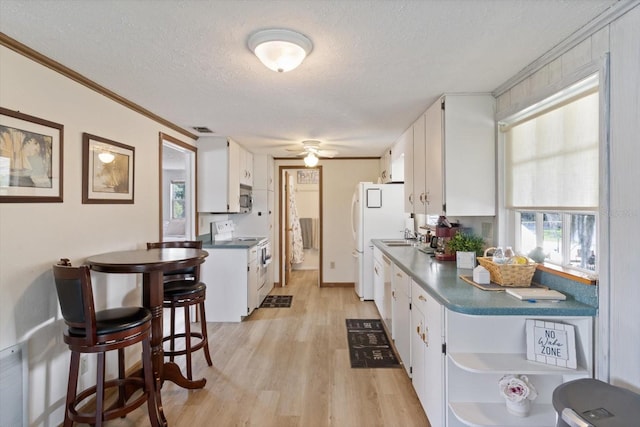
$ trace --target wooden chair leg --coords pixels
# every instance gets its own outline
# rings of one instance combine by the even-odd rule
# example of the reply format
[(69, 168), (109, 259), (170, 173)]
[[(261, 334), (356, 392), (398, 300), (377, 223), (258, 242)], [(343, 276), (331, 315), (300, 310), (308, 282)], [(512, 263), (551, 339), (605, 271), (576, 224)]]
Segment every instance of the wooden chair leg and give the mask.
[(209, 350), (208, 337), (206, 320), (205, 309), (204, 301), (199, 303), (200, 309), (201, 333), (203, 338), (202, 338), (205, 343), (203, 349), (208, 366), (212, 366), (212, 361)]
[(80, 357), (80, 353), (73, 351), (72, 350), (71, 355), (68, 386), (66, 399), (65, 410), (64, 427), (70, 427), (74, 424), (70, 417), (70, 408), (76, 398), (79, 373)]
[[(172, 301), (170, 312), (171, 316), (170, 341), (170, 351), (173, 352), (175, 351), (175, 313), (176, 309), (174, 304)], [(170, 361), (173, 362), (174, 360), (174, 356), (172, 353), (170, 356)]]
[(187, 373), (187, 378), (192, 381), (192, 374), (191, 351), (191, 338), (190, 315), (190, 306), (187, 305), (183, 307), (184, 311), (185, 333), (185, 350)]
[[(125, 364), (124, 349), (118, 349), (118, 378), (122, 380), (125, 379)], [(123, 384), (118, 387), (118, 402), (119, 406), (124, 407), (126, 402), (126, 392), (124, 384)], [(125, 418), (123, 415), (121, 418)]]
[(105, 352), (100, 352), (97, 356), (97, 371), (96, 394), (96, 398), (95, 427), (102, 427), (103, 423), (104, 403), (105, 374)]
[(147, 403), (150, 422), (152, 427), (160, 427), (161, 424), (158, 411), (161, 405), (156, 399), (156, 390), (153, 375), (153, 370), (151, 361), (150, 338), (145, 338), (142, 342), (142, 352), (143, 372), (145, 385), (145, 389), (147, 393)]

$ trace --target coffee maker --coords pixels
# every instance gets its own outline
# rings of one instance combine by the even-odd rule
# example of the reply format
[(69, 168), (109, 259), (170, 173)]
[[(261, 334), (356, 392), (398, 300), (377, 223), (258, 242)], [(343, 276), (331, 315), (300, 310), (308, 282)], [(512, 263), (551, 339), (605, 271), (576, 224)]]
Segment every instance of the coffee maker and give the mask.
[(431, 246), (435, 248), (435, 256), (437, 260), (446, 261), (452, 261), (456, 260), (456, 253), (448, 250), (447, 246), (449, 241), (459, 230), (458, 224), (452, 224), (451, 228), (445, 225), (439, 225), (435, 227), (435, 234), (431, 240)]

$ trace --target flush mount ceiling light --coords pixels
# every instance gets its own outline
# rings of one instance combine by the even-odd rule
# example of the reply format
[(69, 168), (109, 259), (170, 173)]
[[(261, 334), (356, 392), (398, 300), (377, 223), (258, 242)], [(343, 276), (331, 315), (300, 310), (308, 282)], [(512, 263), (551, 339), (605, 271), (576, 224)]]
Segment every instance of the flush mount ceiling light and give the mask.
[(317, 165), (319, 161), (319, 159), (314, 153), (310, 152), (305, 158), (304, 156), (304, 162), (307, 167), (313, 167)]
[(286, 72), (294, 69), (300, 65), (307, 55), (311, 53), (313, 45), (310, 39), (303, 35), (294, 31), (285, 29), (265, 29), (257, 32), (251, 35), (248, 40), (248, 47), (260, 60), (265, 66), (274, 71), (281, 72)]

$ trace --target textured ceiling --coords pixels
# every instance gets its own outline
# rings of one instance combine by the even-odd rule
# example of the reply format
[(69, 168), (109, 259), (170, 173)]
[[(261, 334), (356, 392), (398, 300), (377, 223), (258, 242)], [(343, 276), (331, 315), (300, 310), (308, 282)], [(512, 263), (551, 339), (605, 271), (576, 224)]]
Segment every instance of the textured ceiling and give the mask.
[[(326, 148), (337, 149), (341, 156), (379, 155), (443, 92), (490, 92), (612, 5), (616, 0), (348, 0), (283, 1), (129, 0), (30, 0), (0, 0), (0, 31), (154, 113), (196, 134), (191, 126), (207, 126), (218, 135), (230, 136), (252, 151), (286, 155), (284, 148), (308, 139), (319, 139)], [(266, 69), (246, 47), (247, 37), (256, 30), (276, 27), (294, 29), (307, 35), (314, 43), (313, 52), (297, 70), (281, 74)]]

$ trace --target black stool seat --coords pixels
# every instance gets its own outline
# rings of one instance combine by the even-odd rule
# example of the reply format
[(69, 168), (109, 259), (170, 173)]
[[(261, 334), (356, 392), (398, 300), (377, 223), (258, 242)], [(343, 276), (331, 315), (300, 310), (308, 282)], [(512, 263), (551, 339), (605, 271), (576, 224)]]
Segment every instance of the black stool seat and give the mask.
[(185, 281), (179, 281), (175, 282), (172, 282), (165, 284), (164, 291), (164, 298), (167, 299), (172, 297), (189, 296), (206, 291), (206, 286), (203, 282)]
[[(96, 318), (96, 332), (99, 339), (101, 335), (116, 333), (140, 326), (145, 323), (151, 321), (152, 316), (148, 309), (141, 307), (122, 307), (98, 311), (95, 316)], [(69, 334), (76, 336), (85, 336), (86, 329), (69, 327)]]

